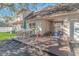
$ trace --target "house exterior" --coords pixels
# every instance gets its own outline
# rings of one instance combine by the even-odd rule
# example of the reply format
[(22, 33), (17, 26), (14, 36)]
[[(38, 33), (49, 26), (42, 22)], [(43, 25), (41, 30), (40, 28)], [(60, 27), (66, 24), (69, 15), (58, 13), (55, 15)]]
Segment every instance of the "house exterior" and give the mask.
[[(58, 36), (54, 38), (56, 38), (64, 40), (67, 40), (70, 44), (71, 50), (73, 55), (79, 55), (79, 48), (74, 48), (79, 46), (78, 45), (77, 43), (79, 43), (79, 32), (78, 34), (79, 30), (79, 26), (78, 28), (79, 24), (79, 9), (78, 5), (74, 4), (58, 4), (60, 5), (48, 7), (41, 10), (33, 13), (33, 14), (29, 16), (29, 19), (28, 17), (26, 21), (29, 23), (29, 28), (32, 29), (34, 28), (35, 29), (31, 31), (36, 35), (36, 33), (39, 33), (41, 35), (45, 35), (47, 33), (52, 33), (50, 34), (54, 37), (55, 36)], [(71, 45), (73, 45), (74, 43), (74, 46), (71, 47)], [(62, 37), (60, 37), (61, 34)]]
[[(35, 28), (39, 28), (39, 30), (41, 35), (44, 35), (45, 33), (48, 33), (48, 32), (54, 32), (55, 29), (57, 31), (56, 29), (59, 29), (59, 28), (57, 28), (57, 27), (63, 27), (60, 25), (65, 24), (67, 20), (69, 21), (68, 18), (72, 18), (73, 16), (75, 17), (76, 15), (74, 16), (74, 14), (76, 14), (77, 13), (78, 14), (78, 11), (73, 8), (66, 9), (69, 6), (65, 4), (59, 4), (58, 6), (50, 6), (50, 7), (45, 8), (41, 10), (33, 13), (33, 15), (32, 15), (28, 18), (28, 22), (29, 24), (35, 24), (35, 26), (34, 26)], [(38, 32), (38, 30), (35, 30), (35, 32)], [(54, 27), (56, 27), (56, 29)], [(58, 24), (56, 25), (56, 24)], [(65, 9), (66, 9), (66, 10)], [(73, 15), (72, 14), (73, 14)], [(69, 16), (69, 17), (68, 17)], [(55, 24), (55, 25), (54, 25)], [(32, 25), (33, 26), (33, 25)]]
[[(39, 34), (42, 36), (47, 35), (45, 34), (49, 34), (51, 35), (53, 39), (58, 39), (59, 41), (62, 40), (65, 42), (68, 42), (69, 47), (70, 45), (71, 50), (71, 54), (74, 55), (79, 55), (79, 44), (78, 46), (79, 40), (79, 26), (78, 28), (79, 24), (79, 6), (78, 6), (79, 4), (58, 4), (57, 6), (53, 6), (47, 7), (39, 11), (27, 13), (23, 12), (23, 9), (22, 12), (24, 13), (19, 12), (22, 14), (17, 14), (20, 16), (18, 16), (18, 19), (20, 19), (19, 21), (15, 21), (14, 24), (16, 27), (20, 27), (19, 30), (18, 28), (19, 32), (21, 27), (21, 31), (25, 30), (23, 31), (28, 32), (30, 32), (27, 34), (31, 34), (31, 36)], [(19, 18), (19, 17), (23, 17), (21, 18)], [(23, 27), (20, 26), (24, 25), (23, 26)], [(62, 41), (61, 43), (63, 43)]]

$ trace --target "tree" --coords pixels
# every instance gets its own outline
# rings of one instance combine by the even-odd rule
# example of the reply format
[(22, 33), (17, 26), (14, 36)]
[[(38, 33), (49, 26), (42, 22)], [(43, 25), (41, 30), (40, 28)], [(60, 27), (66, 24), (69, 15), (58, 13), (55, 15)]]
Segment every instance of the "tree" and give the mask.
[[(5, 8), (7, 8), (10, 9), (14, 14), (15, 12), (15, 16), (18, 10), (19, 9), (19, 10), (24, 9), (26, 9), (31, 10), (29, 9), (29, 5), (30, 5), (34, 7), (36, 7), (37, 3), (0, 3), (0, 9)], [(19, 7), (18, 9), (17, 7), (18, 5)]]

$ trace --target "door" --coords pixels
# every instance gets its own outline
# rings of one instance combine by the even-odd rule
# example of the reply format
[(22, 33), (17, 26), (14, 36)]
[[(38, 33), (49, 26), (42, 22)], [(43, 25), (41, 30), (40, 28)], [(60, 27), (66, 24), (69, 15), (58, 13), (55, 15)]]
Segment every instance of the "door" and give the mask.
[(60, 36), (62, 33), (63, 32), (62, 29), (63, 22), (61, 21), (56, 21), (54, 22), (53, 23), (53, 34), (52, 34), (55, 40), (56, 39), (60, 39)]
[(78, 55), (79, 57), (79, 20), (71, 20), (70, 23), (70, 39), (71, 37), (70, 43), (71, 53), (74, 55)]

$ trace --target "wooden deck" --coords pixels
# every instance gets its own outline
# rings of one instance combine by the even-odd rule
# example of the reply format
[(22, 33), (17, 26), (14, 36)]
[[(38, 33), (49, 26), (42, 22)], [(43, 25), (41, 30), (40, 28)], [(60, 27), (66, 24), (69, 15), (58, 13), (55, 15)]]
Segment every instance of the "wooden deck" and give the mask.
[(51, 39), (51, 37), (49, 36), (47, 37), (39, 37), (37, 42), (36, 39), (38, 38), (34, 37), (25, 38), (23, 39), (22, 37), (18, 37), (15, 39), (13, 40), (16, 40), (28, 45), (32, 46), (38, 49), (41, 49), (42, 50), (50, 53), (53, 54), (60, 56), (68, 56), (70, 54), (70, 50), (68, 45), (59, 46), (58, 42), (55, 40)]

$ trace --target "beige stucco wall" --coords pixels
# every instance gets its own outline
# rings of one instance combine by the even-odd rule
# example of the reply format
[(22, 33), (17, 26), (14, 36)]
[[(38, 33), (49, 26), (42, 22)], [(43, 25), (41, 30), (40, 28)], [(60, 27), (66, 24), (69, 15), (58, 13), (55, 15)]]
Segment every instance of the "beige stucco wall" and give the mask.
[(50, 22), (46, 20), (36, 20), (36, 27), (38, 28), (39, 26), (40, 30), (41, 35), (42, 35), (50, 31)]

